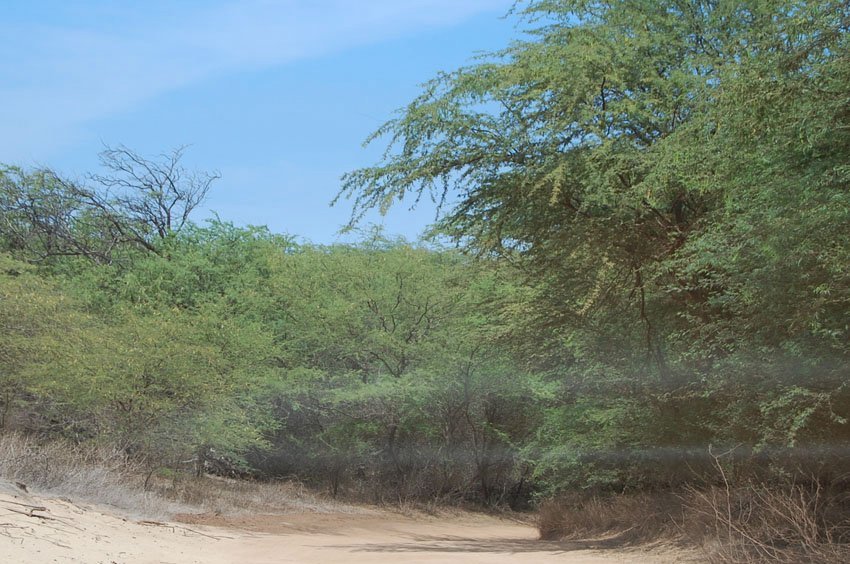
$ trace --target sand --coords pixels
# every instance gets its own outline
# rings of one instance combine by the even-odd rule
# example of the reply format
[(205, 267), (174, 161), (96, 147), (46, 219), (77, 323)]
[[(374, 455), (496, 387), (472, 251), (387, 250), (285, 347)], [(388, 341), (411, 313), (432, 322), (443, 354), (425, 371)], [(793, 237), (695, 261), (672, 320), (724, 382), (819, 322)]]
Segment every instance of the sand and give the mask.
[(398, 515), (390, 512), (366, 511), (361, 514), (314, 514), (221, 516), (217, 515), (180, 515), (172, 522), (136, 520), (124, 518), (106, 508), (33, 495), (0, 487), (0, 563), (78, 563), (95, 564), (158, 563), (262, 564), (267, 563), (431, 563), (435, 562), (482, 563), (547, 563), (578, 564), (680, 562), (692, 559), (680, 551), (658, 547), (643, 549), (608, 549), (590, 548), (588, 543), (538, 541), (535, 528), (528, 524), (490, 516), (463, 514), (439, 517)]

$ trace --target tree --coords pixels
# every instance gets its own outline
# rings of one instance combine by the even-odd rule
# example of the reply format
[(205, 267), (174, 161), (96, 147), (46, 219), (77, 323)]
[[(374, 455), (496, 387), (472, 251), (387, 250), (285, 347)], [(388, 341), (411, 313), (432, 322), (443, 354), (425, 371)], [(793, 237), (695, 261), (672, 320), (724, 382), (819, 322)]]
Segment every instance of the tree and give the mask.
[(163, 239), (179, 231), (186, 225), (193, 210), (203, 202), (213, 182), (221, 177), (218, 172), (208, 173), (189, 172), (180, 163), (186, 147), (179, 147), (171, 152), (160, 155), (158, 160), (147, 159), (122, 145), (114, 148), (108, 146), (100, 155), (101, 163), (107, 172), (89, 175), (101, 190), (78, 189), (79, 198), (87, 205), (98, 211), (128, 240), (154, 251), (151, 237)]
[[(482, 253), (509, 254), (521, 261), (535, 280), (549, 279), (551, 299), (541, 306), (554, 324), (591, 327), (594, 311), (624, 308), (633, 311), (632, 349), (642, 340), (647, 355), (663, 368), (662, 331), (682, 328), (664, 309), (696, 306), (704, 317), (715, 315), (710, 301), (721, 289), (716, 274), (684, 268), (677, 259), (714, 244), (715, 228), (743, 236), (739, 200), (749, 198), (749, 189), (737, 192), (719, 176), (725, 170), (736, 175), (735, 183), (766, 180), (743, 172), (743, 147), (783, 147), (770, 156), (771, 175), (801, 176), (789, 168), (792, 145), (780, 141), (804, 124), (806, 133), (833, 129), (847, 117), (839, 109), (846, 42), (849, 15), (846, 3), (827, 0), (806, 2), (776, 0), (750, 3), (540, 1), (527, 3), (522, 14), (542, 24), (531, 41), (521, 41), (477, 64), (441, 75), (426, 85), (423, 94), (369, 138), (390, 137), (390, 147), (382, 163), (346, 174), (341, 195), (354, 197), (356, 219), (369, 207), (385, 208), (409, 192), (458, 203), (443, 216), (442, 230)], [(764, 190), (758, 200), (793, 210), (794, 204)], [(820, 144), (821, 157), (840, 154), (840, 148)], [(756, 143), (752, 131), (770, 131), (771, 138)], [(819, 91), (833, 102), (814, 101), (806, 92)], [(667, 304), (651, 302), (667, 291)], [(776, 95), (784, 89), (792, 102)]]
[[(545, 448), (564, 442), (564, 429), (574, 429), (571, 455), (586, 461), (607, 448), (622, 469), (621, 452), (639, 453), (658, 446), (705, 445), (713, 440), (759, 445), (842, 439), (847, 432), (840, 426), (850, 411), (842, 383), (850, 373), (846, 343), (850, 298), (846, 269), (850, 220), (847, 91), (850, 6), (834, 0), (770, 0), (749, 2), (545, 0), (522, 3), (517, 11), (537, 26), (531, 38), (427, 83), (422, 94), (368, 140), (389, 137), (389, 147), (379, 164), (346, 174), (339, 197), (354, 197), (354, 222), (369, 208), (385, 209), (409, 193), (449, 203), (438, 228), (483, 258), (498, 258), (521, 269), (527, 288), (508, 301), (507, 347), (527, 351), (522, 341), (542, 343), (549, 360), (536, 365), (560, 373), (562, 384), (544, 435), (555, 437)], [(647, 422), (639, 434), (612, 422), (629, 418)], [(582, 440), (593, 435), (608, 437), (606, 444)], [(640, 401), (610, 403), (611, 394)], [(578, 417), (593, 423), (581, 430)], [(754, 425), (736, 424), (743, 416)], [(793, 411), (782, 417), (780, 405)]]
[(108, 253), (110, 237), (99, 234), (92, 216), (87, 213), (66, 182), (48, 170), (26, 171), (18, 167), (6, 167), (0, 171), (0, 244), (4, 250), (31, 261), (42, 262), (50, 258), (74, 256), (85, 256), (95, 260), (102, 260)]
[(88, 176), (91, 186), (65, 178), (50, 169), (27, 171), (17, 167), (8, 167), (0, 171), (0, 240), (6, 249), (38, 261), (70, 256), (81, 256), (96, 262), (111, 262), (121, 251), (138, 249), (159, 254), (162, 242), (185, 227), (191, 214), (204, 200), (213, 182), (220, 177), (217, 173), (189, 172), (180, 164), (185, 148), (179, 148), (156, 159), (148, 159), (123, 146), (108, 147), (99, 155), (105, 172)]

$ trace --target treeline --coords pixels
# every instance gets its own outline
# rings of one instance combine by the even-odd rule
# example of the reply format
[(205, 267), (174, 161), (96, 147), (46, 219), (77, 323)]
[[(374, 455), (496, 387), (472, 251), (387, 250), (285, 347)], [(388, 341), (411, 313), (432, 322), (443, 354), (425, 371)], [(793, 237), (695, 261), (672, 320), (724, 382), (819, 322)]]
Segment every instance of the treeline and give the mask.
[[(514, 291), (510, 276), (495, 265), (476, 263), (454, 251), (428, 248), (370, 233), (358, 245), (305, 245), (262, 228), (240, 228), (216, 219), (203, 227), (188, 222), (161, 235), (154, 223), (136, 219), (102, 187), (83, 188), (51, 172), (11, 169), (3, 175), (2, 214), (5, 250), (0, 268), (0, 318), (3, 334), (1, 426), (55, 437), (112, 443), (151, 465), (268, 478), (294, 477), (337, 493), (381, 502), (428, 498), (522, 505), (529, 501), (531, 469), (522, 463), (521, 447), (532, 438), (538, 418), (539, 380), (524, 373), (492, 337), (497, 328), (488, 321), (502, 294)], [(130, 222), (145, 244), (130, 238), (114, 244), (92, 239), (88, 226), (101, 212), (76, 196), (86, 190), (109, 204), (114, 226)], [(174, 197), (182, 188), (179, 180), (154, 194), (127, 176), (124, 199), (153, 202)], [(32, 210), (46, 205), (49, 201), (67, 202), (59, 223), (33, 217), (16, 202), (29, 202)], [(109, 249), (109, 253), (69, 252), (86, 247)], [(135, 162), (157, 164), (128, 151)]]
[(404, 112), (376, 133), (395, 140), (382, 163), (346, 175), (343, 194), (356, 197), (355, 217), (372, 206), (385, 207), (410, 191), (454, 203), (435, 231), (458, 242), (459, 251), (366, 236), (360, 244), (320, 246), (218, 220), (200, 227), (187, 219), (216, 176), (188, 173), (179, 166), (179, 154), (149, 161), (124, 148), (105, 152), (105, 172), (77, 184), (49, 171), (7, 169), (0, 178), (0, 289), (2, 425), (82, 440), (114, 440), (152, 464), (172, 466), (194, 459), (198, 470), (239, 471), (266, 477), (297, 477), (339, 493), (377, 500), (434, 499), (522, 505), (567, 490), (622, 491), (669, 489), (718, 479), (715, 455), (753, 479), (842, 482), (850, 443), (850, 325), (850, 147), (848, 7), (843, 1), (771, 2), (628, 2), (536, 1), (515, 8), (538, 31), (493, 57), (436, 78)]

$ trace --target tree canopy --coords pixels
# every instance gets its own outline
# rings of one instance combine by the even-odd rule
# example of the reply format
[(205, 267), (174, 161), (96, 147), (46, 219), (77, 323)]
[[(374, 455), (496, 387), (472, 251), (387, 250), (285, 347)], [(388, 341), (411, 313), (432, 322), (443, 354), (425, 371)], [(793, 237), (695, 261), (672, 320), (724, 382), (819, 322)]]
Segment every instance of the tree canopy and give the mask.
[(796, 309), (813, 295), (789, 297), (784, 281), (807, 281), (790, 289), (806, 293), (844, 283), (832, 266), (842, 263), (829, 237), (847, 221), (847, 29), (850, 13), (845, 2), (823, 1), (692, 2), (618, 2), (552, 1), (520, 3), (515, 9), (537, 26), (531, 36), (470, 66), (441, 75), (425, 85), (423, 93), (369, 139), (391, 139), (384, 161), (346, 175), (342, 194), (355, 197), (355, 218), (369, 207), (385, 208), (411, 191), (445, 202), (441, 230), (478, 251), (520, 259), (536, 279), (553, 284), (548, 314), (554, 324), (578, 324), (601, 309), (626, 308), (643, 320), (647, 349), (658, 349), (662, 323), (684, 341), (699, 340), (703, 351), (733, 348), (736, 336), (717, 324), (730, 315), (756, 317), (762, 333), (813, 325), (813, 312)]
[[(724, 440), (757, 447), (798, 444), (805, 429), (811, 440), (832, 442), (843, 436), (848, 326), (847, 252), (848, 202), (848, 4), (835, 1), (547, 1), (519, 2), (514, 10), (533, 28), (528, 38), (428, 82), (419, 96), (368, 140), (389, 139), (383, 160), (345, 175), (340, 196), (354, 198), (354, 222), (369, 208), (385, 209), (408, 194), (436, 199), (444, 211), (437, 230), (482, 257), (501, 259), (517, 268), (527, 288), (511, 305), (508, 346), (558, 372), (563, 379), (561, 418), (548, 445), (567, 459), (602, 448), (583, 442), (588, 435), (616, 439), (604, 447), (609, 453)], [(579, 422), (642, 420), (642, 414), (655, 413), (641, 436), (575, 430)], [(623, 393), (636, 402), (609, 400)]]

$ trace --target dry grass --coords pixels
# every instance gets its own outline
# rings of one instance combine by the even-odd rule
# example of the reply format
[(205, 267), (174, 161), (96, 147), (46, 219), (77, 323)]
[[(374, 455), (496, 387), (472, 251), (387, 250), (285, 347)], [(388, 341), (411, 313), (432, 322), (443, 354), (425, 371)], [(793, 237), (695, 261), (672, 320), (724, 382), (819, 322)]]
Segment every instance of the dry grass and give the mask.
[(30, 437), (14, 433), (0, 435), (0, 478), (24, 484), (34, 492), (109, 506), (130, 517), (161, 518), (174, 513), (187, 510), (185, 506), (166, 499), (143, 488), (143, 469), (129, 460), (120, 451), (102, 447), (75, 445), (63, 442), (42, 443)]
[(541, 504), (538, 526), (542, 539), (604, 539), (609, 544), (626, 545), (659, 541), (700, 547), (707, 561), (721, 563), (764, 563), (768, 562), (836, 564), (850, 562), (850, 505), (842, 487), (831, 491), (813, 480), (804, 484), (770, 484), (754, 481), (730, 486), (721, 471), (721, 485), (685, 488), (678, 496), (670, 493), (597, 496), (567, 496)]
[(542, 539), (575, 539), (614, 538), (623, 544), (633, 544), (644, 543), (663, 538), (675, 538), (678, 534), (677, 523), (681, 521), (682, 503), (677, 496), (670, 494), (660, 494), (638, 493), (639, 494), (600, 496), (578, 495), (565, 496), (543, 503), (539, 508), (538, 529)]
[(165, 498), (171, 499), (205, 512), (226, 514), (257, 513), (269, 514), (302, 512), (325, 513), (360, 513), (365, 511), (358, 507), (340, 502), (306, 489), (302, 484), (290, 481), (282, 482), (261, 482), (206, 476), (199, 478), (178, 473), (168, 479), (159, 478), (152, 481), (152, 489)]
[(177, 513), (212, 512), (227, 514), (247, 512), (262, 513), (308, 512), (359, 512), (357, 508), (330, 500), (306, 490), (300, 484), (289, 482), (263, 483), (208, 477), (197, 478), (177, 472), (153, 472), (115, 449), (57, 441), (43, 442), (20, 434), (0, 434), (0, 479), (25, 484), (32, 492), (79, 501), (110, 506), (121, 514), (132, 518), (165, 519)]

